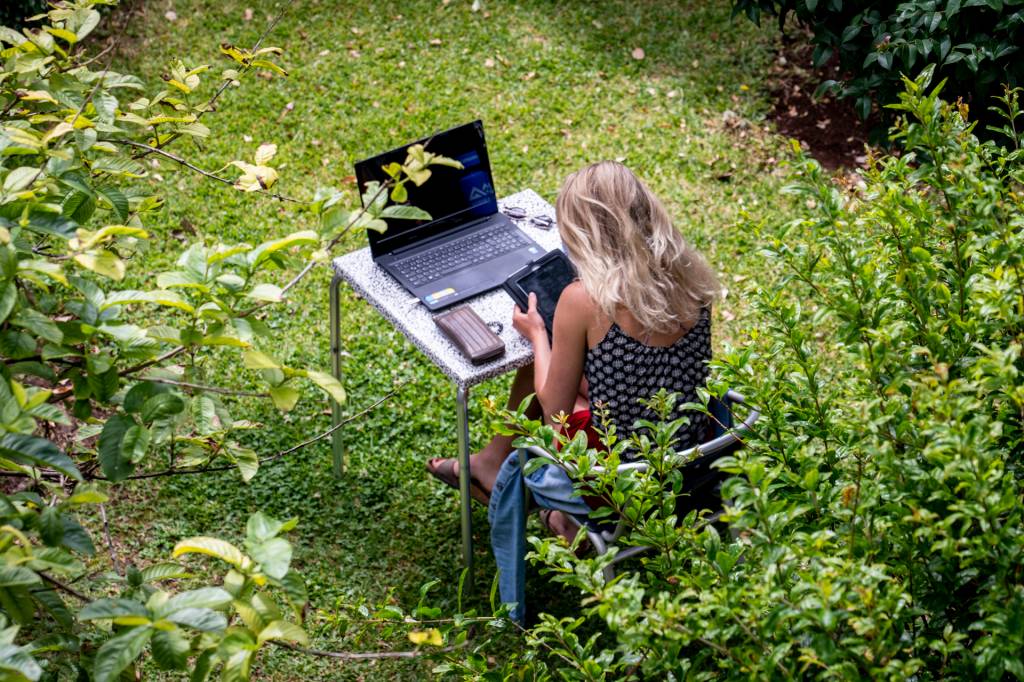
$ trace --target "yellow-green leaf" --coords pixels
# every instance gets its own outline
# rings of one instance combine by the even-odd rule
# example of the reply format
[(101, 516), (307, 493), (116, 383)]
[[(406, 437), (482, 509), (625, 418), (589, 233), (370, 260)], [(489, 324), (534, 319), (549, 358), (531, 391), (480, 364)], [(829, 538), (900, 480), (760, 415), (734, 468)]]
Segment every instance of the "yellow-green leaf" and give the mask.
[(286, 412), (292, 409), (298, 401), (300, 394), (296, 389), (283, 385), (270, 388), (270, 395), (275, 406), (280, 410)]
[(178, 292), (171, 290), (140, 291), (128, 290), (111, 293), (100, 307), (101, 312), (115, 305), (125, 305), (143, 303), (151, 303), (164, 306), (177, 308), (189, 312), (194, 312), (193, 306), (182, 296)]
[(119, 281), (123, 279), (126, 269), (124, 262), (114, 254), (105, 250), (99, 250), (86, 253), (75, 254), (74, 258), (75, 262), (82, 266), (96, 273)]
[(240, 569), (246, 569), (252, 562), (239, 549), (229, 542), (216, 538), (204, 536), (198, 536), (183, 540), (177, 543), (172, 553), (172, 557), (176, 558), (185, 554), (198, 553), (215, 557)]
[(333, 375), (323, 372), (311, 370), (307, 370), (307, 377), (315, 383), (332, 397), (336, 402), (341, 403), (345, 402), (346, 398), (346, 394), (342, 385)]
[(411, 642), (417, 646), (425, 644), (436, 646), (443, 646), (443, 639), (441, 633), (437, 628), (433, 628), (423, 631), (417, 630), (413, 630), (408, 633), (408, 637)]
[(40, 259), (34, 259), (32, 260), (23, 260), (18, 262), (18, 268), (19, 272), (24, 272), (28, 271), (37, 272), (46, 276), (67, 286), (69, 282), (64, 275), (62, 266), (58, 263)]
[(279, 369), (282, 365), (270, 356), (259, 351), (251, 350), (243, 354), (243, 362), (245, 367), (251, 369)]
[(281, 620), (275, 620), (267, 625), (258, 635), (258, 645), (261, 645), (267, 641), (274, 640), (281, 640), (293, 642), (302, 645), (308, 645), (308, 637), (305, 631), (296, 624)]
[(26, 101), (43, 101), (55, 104), (60, 104), (48, 91), (42, 90), (20, 90), (16, 93), (21, 100)]

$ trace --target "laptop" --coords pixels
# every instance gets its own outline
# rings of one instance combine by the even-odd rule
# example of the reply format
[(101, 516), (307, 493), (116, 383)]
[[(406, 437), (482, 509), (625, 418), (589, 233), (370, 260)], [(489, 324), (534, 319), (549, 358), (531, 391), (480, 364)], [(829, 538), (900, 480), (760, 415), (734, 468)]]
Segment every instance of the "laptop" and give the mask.
[(368, 182), (388, 180), (382, 168), (392, 162), (403, 163), (408, 145), (425, 144), (427, 151), (456, 159), (462, 163), (463, 169), (433, 165), (430, 178), (419, 187), (407, 182), (408, 203), (429, 212), (431, 220), (387, 219), (388, 227), (384, 233), (367, 230), (373, 260), (398, 281), (430, 310), (438, 310), (502, 285), (509, 275), (544, 253), (542, 248), (499, 212), (482, 122), (476, 120), (357, 163), (355, 169), (361, 193)]

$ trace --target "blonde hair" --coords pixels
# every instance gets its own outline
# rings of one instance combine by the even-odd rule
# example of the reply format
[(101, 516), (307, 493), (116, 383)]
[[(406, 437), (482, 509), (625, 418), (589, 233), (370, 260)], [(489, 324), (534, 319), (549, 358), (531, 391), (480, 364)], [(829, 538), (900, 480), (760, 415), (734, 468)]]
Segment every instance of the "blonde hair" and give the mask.
[(570, 256), (577, 268), (582, 285), (604, 315), (613, 320), (619, 308), (631, 312), (645, 333), (667, 333), (696, 324), (703, 308), (710, 305), (720, 290), (716, 276), (704, 258), (687, 243), (675, 227), (662, 203), (630, 170), (620, 163), (603, 161), (571, 174), (566, 180), (557, 198), (556, 213), (560, 234)]

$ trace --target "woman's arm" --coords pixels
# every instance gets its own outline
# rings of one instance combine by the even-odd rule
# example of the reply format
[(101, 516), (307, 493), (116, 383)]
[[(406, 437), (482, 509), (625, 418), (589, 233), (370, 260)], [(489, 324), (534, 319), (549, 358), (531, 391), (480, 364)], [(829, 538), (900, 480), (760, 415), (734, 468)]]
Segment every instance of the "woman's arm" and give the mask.
[(553, 346), (549, 344), (543, 320), (536, 311), (536, 297), (531, 293), (529, 300), (529, 310), (524, 314), (517, 306), (513, 314), (513, 324), (533, 345), (535, 354), (534, 363), (534, 388), (544, 414), (549, 422), (554, 423), (551, 417), (561, 412), (571, 413), (579, 389), (587, 346), (587, 331), (593, 312), (593, 304), (580, 283), (576, 282), (565, 289), (559, 300), (554, 317)]

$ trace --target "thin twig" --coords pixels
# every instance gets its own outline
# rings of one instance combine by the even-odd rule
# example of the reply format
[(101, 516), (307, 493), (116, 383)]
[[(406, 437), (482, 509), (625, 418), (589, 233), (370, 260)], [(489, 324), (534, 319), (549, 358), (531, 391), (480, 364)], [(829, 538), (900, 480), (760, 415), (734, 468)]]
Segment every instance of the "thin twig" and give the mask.
[(277, 646), (312, 656), (344, 660), (368, 660), (391, 659), (413, 659), (443, 653), (449, 653), (455, 650), (456, 646), (450, 646), (433, 650), (387, 651), (381, 652), (344, 652), (328, 651), (308, 648), (287, 642), (276, 640), (270, 641)]
[(215, 386), (204, 385), (161, 378), (143, 376), (138, 377), (131, 377), (139, 380), (170, 385), (207, 392), (228, 395), (248, 397), (269, 397), (269, 393), (265, 392), (259, 392), (238, 390)]
[[(273, 19), (248, 52), (253, 53), (257, 51), (265, 38), (270, 34), (294, 3), (295, 0), (290, 0), (287, 4)], [(227, 89), (235, 79), (224, 79), (218, 88), (207, 102), (199, 111), (196, 116), (196, 121), (200, 120), (205, 113), (212, 111), (215, 103), (219, 98)], [(164, 144), (169, 144), (182, 135), (176, 132), (170, 135)], [(251, 68), (251, 64), (246, 64), (242, 66), (241, 73), (247, 73)], [(158, 148), (152, 148), (141, 155), (142, 157), (155, 152)]]
[[(327, 437), (344, 426), (365, 415), (395, 395), (402, 386), (399, 386), (363, 410), (347, 417), (329, 429), (294, 446), (274, 454), (258, 459), (261, 465), (278, 460), (303, 448)], [(124, 480), (137, 480), (179, 475), (203, 474), (213, 472), (226, 471), (235, 469), (237, 465), (218, 465), (218, 466), (183, 469), (169, 469), (153, 472), (147, 472), (129, 476)], [(102, 476), (97, 476), (90, 480), (109, 480)]]
[[(183, 158), (166, 150), (132, 140), (124, 139), (107, 139), (112, 143), (135, 147), (145, 150), (149, 153), (154, 153), (173, 161), (203, 176), (221, 183), (234, 187), (235, 181), (205, 170), (195, 165)], [(272, 192), (261, 187), (258, 192), (278, 200), (296, 203), (307, 203), (302, 200)]]
[[(328, 254), (354, 226), (362, 216), (367, 213), (367, 208), (364, 206), (352, 217), (348, 223), (327, 245), (323, 250)], [(294, 276), (281, 290), (282, 297), (308, 274), (319, 261), (315, 260), (310, 260), (299, 273)], [(263, 301), (240, 313), (237, 317), (246, 317), (269, 305), (269, 301)], [(392, 185), (393, 181), (389, 180), (381, 184), (377, 191), (366, 204), (371, 206), (382, 193)]]
[(118, 41), (112, 41), (109, 45), (100, 52), (94, 56), (84, 62), (77, 64), (77, 69), (88, 65), (98, 60), (109, 52), (113, 49), (118, 45)]
[(99, 509), (104, 531), (106, 541), (114, 570), (119, 575), (123, 575), (120, 562), (118, 559), (112, 539), (104, 504), (100, 504)]
[(120, 376), (132, 374), (169, 359), (178, 355), (186, 350), (187, 346), (179, 346), (153, 359), (143, 362), (119, 372)]
[(84, 602), (91, 602), (93, 599), (44, 572), (38, 571), (38, 575), (45, 581), (65, 592), (75, 597)]

